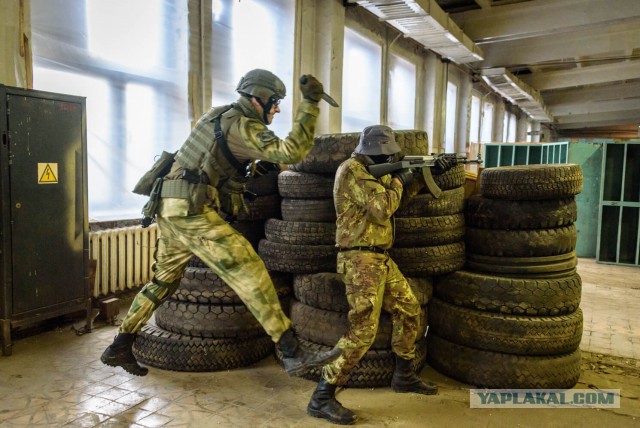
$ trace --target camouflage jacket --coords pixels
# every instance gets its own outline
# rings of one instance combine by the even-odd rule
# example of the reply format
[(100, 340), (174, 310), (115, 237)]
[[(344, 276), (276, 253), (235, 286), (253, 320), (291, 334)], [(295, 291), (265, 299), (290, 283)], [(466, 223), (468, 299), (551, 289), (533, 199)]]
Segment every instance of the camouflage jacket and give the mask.
[[(228, 214), (234, 214), (241, 209), (246, 209), (242, 194), (244, 188), (239, 183), (244, 181), (244, 171), (238, 171), (229, 163), (215, 140), (214, 118), (221, 114), (221, 130), (225, 134), (228, 148), (240, 163), (258, 159), (278, 163), (296, 163), (303, 159), (313, 147), (316, 120), (320, 110), (315, 103), (303, 100), (297, 110), (292, 130), (285, 139), (278, 138), (265, 124), (257, 111), (248, 99), (241, 97), (238, 101), (230, 106), (214, 107), (200, 118), (176, 156), (176, 161), (164, 180), (176, 180), (181, 178), (185, 168), (199, 175), (204, 173), (208, 178), (209, 184), (189, 184), (188, 194), (172, 197), (162, 196), (159, 211), (163, 217), (192, 215), (211, 208), (217, 211), (221, 209)], [(234, 188), (225, 190), (225, 186)]]
[(316, 120), (320, 110), (315, 103), (303, 100), (297, 109), (292, 130), (285, 139), (280, 139), (266, 125), (258, 112), (247, 98), (241, 97), (230, 106), (214, 107), (200, 118), (176, 156), (176, 162), (168, 178), (179, 178), (182, 166), (196, 172), (203, 172), (208, 176), (210, 184), (215, 187), (227, 177), (237, 176), (238, 172), (229, 164), (221, 150), (215, 142), (213, 118), (223, 113), (221, 117), (221, 128), (225, 136), (229, 149), (236, 159), (241, 163), (258, 159), (272, 162), (289, 164), (298, 162), (306, 156), (313, 147)]
[(392, 216), (399, 206), (401, 198), (403, 187), (395, 181), (388, 175), (375, 179), (367, 170), (368, 157), (357, 154), (353, 154), (351, 158), (343, 162), (337, 170), (333, 193), (337, 216), (336, 247), (347, 248), (359, 246), (376, 246), (388, 250), (392, 245), (394, 237), (394, 230), (392, 222)]

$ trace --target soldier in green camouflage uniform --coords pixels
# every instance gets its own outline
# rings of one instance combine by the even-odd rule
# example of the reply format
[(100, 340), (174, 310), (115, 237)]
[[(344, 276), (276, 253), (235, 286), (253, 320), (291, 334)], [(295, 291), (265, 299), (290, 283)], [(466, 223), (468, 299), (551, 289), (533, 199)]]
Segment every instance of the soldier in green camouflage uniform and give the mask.
[(101, 362), (111, 366), (120, 366), (130, 373), (144, 376), (148, 370), (138, 364), (131, 350), (135, 336), (150, 318), (157, 307), (177, 290), (187, 262), (196, 255), (235, 291), (277, 345), (282, 354), (285, 367), (290, 376), (310, 367), (322, 365), (336, 358), (341, 352), (339, 348), (323, 353), (310, 353), (300, 347), (291, 327), (291, 322), (283, 312), (273, 284), (264, 264), (248, 241), (222, 218), (234, 218), (241, 209), (246, 208), (243, 197), (246, 190), (247, 170), (256, 175), (277, 169), (279, 163), (296, 163), (303, 159), (312, 148), (316, 120), (319, 113), (318, 102), (324, 95), (322, 84), (310, 74), (301, 80), (300, 88), (304, 98), (297, 110), (292, 130), (285, 139), (278, 138), (267, 126), (280, 110), (278, 106), (286, 91), (281, 80), (267, 70), (256, 69), (247, 73), (238, 84), (239, 99), (231, 105), (213, 108), (201, 117), (176, 155), (170, 170), (164, 178), (156, 181), (161, 187), (157, 210), (158, 240), (154, 267), (154, 277), (136, 296), (114, 342), (102, 353)]
[(413, 180), (414, 171), (409, 169), (375, 179), (367, 170), (368, 165), (387, 162), (400, 151), (391, 128), (380, 125), (366, 127), (361, 135), (359, 144), (350, 158), (341, 164), (337, 171), (333, 193), (337, 216), (336, 246), (341, 249), (337, 257), (337, 272), (343, 274), (349, 306), (349, 329), (336, 345), (344, 351), (341, 356), (323, 367), (322, 377), (308, 405), (308, 413), (312, 416), (325, 419), (337, 424), (353, 424), (357, 419), (355, 414), (341, 405), (335, 398), (336, 387), (346, 383), (350, 371), (361, 359), (373, 343), (378, 327), (380, 314), (383, 309), (391, 314), (393, 323), (392, 340), (392, 349), (396, 356), (396, 366), (391, 385), (396, 392), (416, 392), (422, 394), (437, 394), (437, 386), (422, 381), (412, 370), (411, 363), (415, 356), (415, 343), (418, 331), (420, 306), (405, 278), (387, 252), (392, 245), (394, 237), (393, 216), (400, 204), (404, 189), (410, 186), (412, 195), (420, 189), (419, 180)]

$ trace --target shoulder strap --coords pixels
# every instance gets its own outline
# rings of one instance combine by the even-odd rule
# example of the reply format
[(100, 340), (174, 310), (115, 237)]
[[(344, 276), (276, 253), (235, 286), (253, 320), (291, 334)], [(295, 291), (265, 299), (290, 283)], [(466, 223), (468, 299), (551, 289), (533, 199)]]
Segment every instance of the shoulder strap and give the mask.
[(225, 137), (222, 131), (220, 123), (220, 117), (227, 111), (232, 107), (222, 112), (217, 116), (213, 119), (215, 135), (215, 139), (217, 143), (220, 147), (227, 161), (237, 170), (240, 175), (244, 176), (246, 172), (246, 163), (242, 164), (232, 153), (229, 148)]

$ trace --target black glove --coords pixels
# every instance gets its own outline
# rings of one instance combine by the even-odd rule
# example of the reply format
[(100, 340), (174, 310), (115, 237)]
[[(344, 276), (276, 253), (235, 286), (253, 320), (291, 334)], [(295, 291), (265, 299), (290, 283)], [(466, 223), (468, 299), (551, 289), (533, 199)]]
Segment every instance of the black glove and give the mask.
[(324, 93), (323, 85), (312, 75), (304, 75), (300, 77), (300, 88), (303, 98), (317, 103), (321, 100)]
[(261, 176), (267, 174), (272, 171), (280, 172), (280, 168), (279, 164), (274, 163), (262, 160), (256, 160), (252, 167), (251, 176)]
[(455, 165), (455, 162), (450, 159), (442, 157), (440, 157), (435, 160), (434, 168), (433, 166), (433, 171), (437, 174), (442, 174), (449, 170), (450, 169)]
[(405, 186), (409, 184), (414, 179), (415, 171), (413, 168), (406, 168), (395, 172), (392, 175), (393, 178), (398, 178), (401, 182), (403, 186)]

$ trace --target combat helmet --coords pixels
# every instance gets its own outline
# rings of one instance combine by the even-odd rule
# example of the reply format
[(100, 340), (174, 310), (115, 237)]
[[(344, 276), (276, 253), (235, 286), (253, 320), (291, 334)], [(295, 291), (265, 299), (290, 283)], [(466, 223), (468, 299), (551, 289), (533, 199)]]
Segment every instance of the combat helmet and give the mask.
[(240, 80), (237, 86), (236, 91), (242, 94), (258, 97), (266, 100), (270, 99), (274, 96), (278, 99), (283, 99), (286, 95), (286, 88), (283, 82), (275, 75), (268, 70), (260, 69), (253, 69), (245, 74)]
[(383, 125), (373, 125), (371, 126), (365, 127), (360, 136), (359, 143), (353, 152), (369, 156), (384, 155), (390, 156), (400, 152), (402, 150), (395, 140), (395, 136), (393, 131), (390, 127)]

